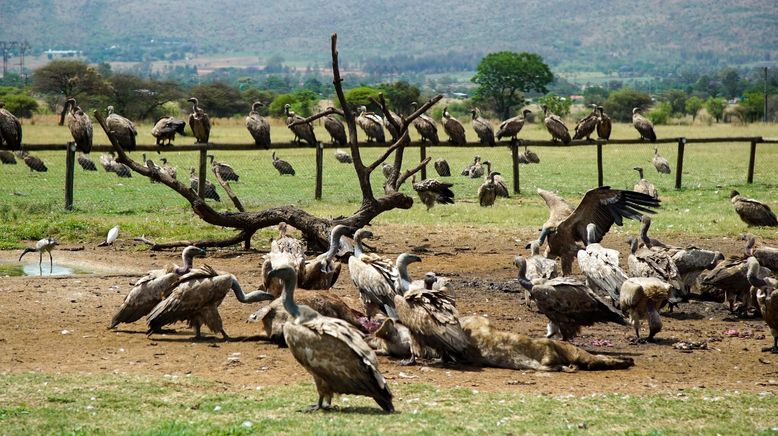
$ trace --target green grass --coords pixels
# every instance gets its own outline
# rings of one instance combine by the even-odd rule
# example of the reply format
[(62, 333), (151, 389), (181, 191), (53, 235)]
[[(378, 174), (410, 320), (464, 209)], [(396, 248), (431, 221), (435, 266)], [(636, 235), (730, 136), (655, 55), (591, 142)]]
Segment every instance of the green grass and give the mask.
[[(232, 231), (207, 225), (193, 215), (187, 203), (171, 190), (137, 175), (130, 179), (121, 179), (101, 171), (90, 173), (76, 167), (74, 211), (63, 211), (64, 152), (38, 152), (50, 168), (48, 173), (32, 173), (22, 164), (0, 166), (0, 184), (6, 188), (0, 195), (0, 248), (20, 248), (22, 240), (38, 239), (49, 234), (73, 243), (100, 240), (114, 224), (121, 224), (124, 237), (144, 234), (162, 241), (185, 238), (220, 237), (229, 235)], [(738, 189), (745, 195), (761, 199), (774, 206), (778, 201), (774, 172), (778, 165), (778, 145), (759, 144), (754, 185), (745, 185), (749, 145), (745, 143), (687, 144), (684, 164), (683, 191), (674, 190), (674, 174), (667, 176), (656, 174), (650, 162), (653, 152), (650, 145), (606, 145), (603, 150), (604, 182), (618, 188), (631, 188), (636, 180), (635, 164), (646, 168), (646, 177), (658, 186), (663, 202), (663, 208), (653, 227), (659, 235), (689, 233), (705, 236), (738, 234), (746, 229), (732, 209), (727, 197), (731, 189)], [(535, 229), (546, 219), (547, 210), (535, 192), (538, 187), (555, 190), (575, 202), (586, 190), (596, 185), (596, 148), (592, 147), (541, 147), (534, 149), (541, 157), (541, 165), (521, 166), (521, 195), (499, 202), (494, 208), (482, 209), (477, 204), (476, 192), (482, 180), (461, 177), (457, 175), (476, 153), (492, 162), (511, 185), (510, 152), (506, 147), (468, 149), (440, 147), (428, 149), (428, 156), (446, 158), (451, 165), (457, 205), (436, 208), (428, 213), (419, 203), (411, 211), (397, 210), (381, 215), (374, 223), (431, 224), (457, 224)], [(314, 202), (314, 150), (307, 148), (279, 151), (280, 157), (292, 163), (298, 174), (294, 177), (279, 177), (271, 164), (270, 151), (220, 152), (216, 159), (232, 164), (241, 176), (241, 182), (231, 185), (249, 210), (292, 203), (320, 216), (348, 215), (358, 209), (361, 199), (353, 168), (335, 161), (332, 150), (325, 150), (323, 200)], [(745, 136), (749, 135), (778, 136), (778, 126), (755, 124), (745, 127), (728, 125), (658, 126), (659, 137)], [(31, 143), (66, 142), (68, 133), (66, 128), (53, 125), (49, 119), (43, 118), (25, 127), (25, 139)], [(240, 120), (219, 120), (213, 131), (213, 142), (247, 142), (247, 134)], [(179, 169), (179, 179), (188, 182), (188, 169), (196, 165), (196, 153), (171, 151), (164, 154)], [(526, 138), (548, 138), (542, 125), (527, 125), (521, 136)], [(658, 147), (675, 171), (676, 144), (663, 144)], [(615, 125), (613, 138), (630, 138), (636, 136), (630, 124)], [(274, 124), (273, 139), (279, 141), (291, 139), (284, 125)], [(380, 195), (383, 176), (377, 171), (372, 178), (376, 193)], [(140, 125), (141, 143), (151, 143), (147, 125)], [(376, 158), (380, 149), (365, 149), (362, 153), (366, 161)], [(406, 152), (406, 164), (418, 159), (417, 148)], [(214, 206), (220, 210), (234, 210), (223, 194), (223, 202)], [(178, 143), (191, 143), (192, 137), (178, 138)], [(764, 236), (770, 234), (768, 230), (760, 229), (755, 232)], [(100, 134), (95, 143), (108, 142)], [(636, 226), (630, 222), (626, 230), (634, 231)], [(319, 138), (329, 138), (325, 132), (319, 131)], [(402, 190), (412, 193), (409, 183)], [(267, 240), (264, 233), (258, 239)]]
[(713, 434), (770, 433), (776, 424), (774, 411), (778, 408), (778, 397), (773, 393), (720, 392), (694, 389), (683, 393), (660, 393), (643, 395), (599, 394), (578, 397), (570, 395), (553, 396), (524, 393), (520, 391), (491, 393), (462, 388), (441, 389), (421, 384), (392, 384), (396, 414), (383, 414), (371, 399), (349, 396), (335, 399), (340, 411), (305, 414), (296, 411), (314, 402), (316, 395), (313, 385), (307, 382), (284, 387), (231, 387), (196, 378), (162, 378), (103, 375), (37, 374), (7, 374), (0, 376), (0, 427), (4, 434), (244, 434), (256, 432), (309, 434), (394, 433), (435, 434), (473, 433), (575, 433), (584, 428), (593, 433), (666, 434), (708, 433)]

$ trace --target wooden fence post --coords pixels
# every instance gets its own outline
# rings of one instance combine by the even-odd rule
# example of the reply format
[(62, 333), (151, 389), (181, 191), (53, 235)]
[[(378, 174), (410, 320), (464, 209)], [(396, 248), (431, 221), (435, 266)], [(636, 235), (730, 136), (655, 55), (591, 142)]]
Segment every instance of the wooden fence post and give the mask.
[(750, 144), (750, 153), (747, 180), (748, 185), (753, 183), (753, 177), (755, 165), (756, 148), (757, 142), (753, 139)]
[(76, 144), (72, 142), (67, 143), (66, 156), (65, 190), (65, 210), (72, 210), (73, 205), (74, 177), (75, 154)]
[(598, 187), (603, 186), (603, 176), (602, 153), (602, 141), (598, 139), (597, 144), (597, 159), (598, 181)]
[(322, 196), (323, 170), (323, 143), (318, 143), (316, 147), (316, 166), (315, 189), (315, 200), (321, 200)]
[(206, 167), (207, 169), (207, 144), (202, 144), (199, 153), (199, 173), (198, 194), (201, 199), (205, 199), (205, 185), (207, 174)]
[[(426, 158), (426, 142), (425, 144), (424, 142), (420, 144), (420, 161), (424, 161)], [(421, 169), (421, 180), (425, 180), (427, 176), (426, 169), (427, 165), (423, 165)]]
[(680, 137), (678, 143), (676, 168), (675, 189), (679, 191), (682, 187), (682, 179), (683, 165), (685, 146), (686, 142), (687, 142), (685, 137)]
[(513, 188), (514, 194), (520, 194), (520, 179), (519, 166), (518, 145), (517, 141), (512, 141), (511, 144), (512, 168), (513, 172)]

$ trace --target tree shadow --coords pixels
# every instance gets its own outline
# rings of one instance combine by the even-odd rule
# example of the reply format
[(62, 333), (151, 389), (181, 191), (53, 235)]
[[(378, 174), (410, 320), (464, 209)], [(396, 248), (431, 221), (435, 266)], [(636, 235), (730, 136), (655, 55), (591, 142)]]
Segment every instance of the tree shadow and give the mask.
[(680, 320), (699, 320), (705, 318), (705, 315), (695, 312), (665, 312), (661, 316), (673, 319)]

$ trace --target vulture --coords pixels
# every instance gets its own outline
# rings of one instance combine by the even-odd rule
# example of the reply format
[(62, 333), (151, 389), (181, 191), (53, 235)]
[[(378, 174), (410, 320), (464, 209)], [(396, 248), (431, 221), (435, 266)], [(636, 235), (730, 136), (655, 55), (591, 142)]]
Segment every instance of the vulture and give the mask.
[[(147, 159), (145, 153), (143, 153), (142, 156), (142, 161), (145, 163), (146, 167), (153, 171), (154, 174), (159, 174), (157, 173), (161, 172), (161, 167), (160, 167), (154, 163), (152, 159)], [(151, 177), (150, 179), (150, 183), (158, 183), (158, 181), (155, 177)]]
[(77, 161), (82, 168), (87, 171), (97, 171), (95, 163), (86, 155), (81, 152), (80, 151), (77, 157)]
[(474, 162), (469, 168), (469, 172), (468, 174), (470, 178), (479, 178), (484, 176), (484, 166), (482, 165), (480, 156), (474, 156)]
[(394, 172), (394, 168), (393, 165), (386, 162), (382, 164), (382, 173), (385, 178), (388, 179), (391, 177)]
[(670, 304), (670, 310), (686, 297), (678, 269), (670, 254), (664, 249), (658, 247), (652, 248), (645, 247), (639, 248), (639, 239), (630, 236), (629, 240), (631, 252), (628, 258), (628, 264), (630, 276), (635, 277), (657, 277), (670, 286), (669, 290), (668, 301)]
[(165, 173), (174, 179), (177, 179), (177, 171), (176, 167), (173, 166), (168, 164), (168, 160), (163, 157), (159, 159), (162, 163), (161, 171)]
[[(439, 140), (436, 121), (430, 117), (423, 113), (413, 120), (413, 125), (421, 137), (421, 141), (424, 142), (430, 141), (432, 145), (439, 145)], [(417, 103), (412, 101), (411, 106), (412, 113), (417, 111)]]
[(285, 284), (282, 296), (284, 307), (293, 321), (285, 323), (283, 329), (284, 340), (295, 358), (314, 378), (319, 397), (316, 405), (312, 406), (309, 410), (327, 409), (331, 407), (333, 394), (347, 394), (368, 396), (374, 399), (382, 409), (389, 412), (393, 411), (392, 396), (384, 378), (379, 371), (375, 354), (365, 341), (361, 332), (345, 321), (321, 315), (311, 307), (297, 304), (294, 298), (295, 285), (297, 280), (295, 269), (289, 265), (271, 271), (271, 277), (281, 278)]
[[(700, 276), (700, 284), (704, 293), (712, 288), (723, 290), (724, 302), (728, 302), (730, 312), (735, 312), (735, 302), (739, 295), (744, 299), (742, 309), (747, 313), (750, 306), (750, 295), (751, 286), (748, 281), (747, 274), (747, 258), (755, 254), (753, 247), (755, 243), (755, 238), (746, 236), (745, 238), (746, 242), (744, 255), (736, 256), (731, 256), (718, 263), (713, 269)], [(760, 277), (766, 277), (772, 273), (769, 269), (762, 267), (759, 271)]]
[[(158, 119), (151, 131), (152, 136), (156, 137), (156, 145), (159, 146), (166, 145), (170, 146), (175, 137), (176, 133), (183, 135), (186, 123), (173, 117), (167, 116)], [(167, 139), (167, 145), (162, 143)]]
[(479, 202), (480, 206), (485, 207), (493, 206), (494, 203), (497, 196), (498, 186), (494, 178), (501, 174), (498, 172), (489, 172), (489, 173), (484, 182), (478, 189), (478, 194)]
[(637, 171), (639, 175), (639, 181), (634, 185), (633, 189), (635, 192), (639, 192), (651, 196), (652, 198), (659, 199), (659, 195), (657, 190), (655, 186), (644, 178), (643, 168), (638, 166), (633, 168), (633, 170)]
[(611, 322), (626, 326), (624, 318), (616, 309), (586, 286), (583, 282), (571, 277), (561, 277), (547, 280), (535, 285), (526, 278), (526, 262), (520, 255), (513, 260), (518, 267), (518, 280), (521, 286), (529, 291), (531, 297), (536, 303), (539, 309), (549, 320), (546, 337), (551, 337), (558, 334), (565, 340), (569, 340), (578, 334), (582, 326), (590, 326), (596, 323), (604, 323)]
[(570, 275), (572, 271), (572, 262), (576, 258), (578, 249), (576, 243), (578, 241), (584, 242), (586, 237), (586, 228), (589, 223), (595, 223), (597, 239), (587, 241), (590, 243), (599, 242), (614, 223), (621, 226), (624, 218), (634, 219), (638, 221), (642, 219), (642, 213), (656, 213), (651, 209), (660, 207), (660, 201), (645, 194), (632, 191), (611, 189), (608, 185), (587, 191), (579, 205), (573, 210), (572, 206), (557, 195), (538, 188), (538, 193), (545, 201), (549, 209), (549, 218), (543, 225), (539, 239), (541, 246), (547, 237), (549, 246), (546, 255), (552, 258), (561, 257), (562, 274)]
[[(205, 183), (204, 191), (201, 196), (204, 199), (211, 199), (220, 202), (220, 197), (214, 185), (210, 181), (206, 180)], [(197, 176), (194, 168), (190, 168), (190, 187), (194, 192), (198, 192), (199, 184), (199, 177)]]
[(619, 301), (620, 308), (624, 311), (629, 313), (630, 322), (635, 330), (637, 340), (641, 342), (640, 333), (640, 318), (648, 317), (649, 333), (647, 341), (651, 342), (656, 334), (661, 331), (662, 325), (658, 310), (667, 302), (671, 285), (655, 277), (634, 277), (625, 280), (620, 290)]
[(294, 176), (296, 172), (289, 162), (280, 159), (276, 157), (275, 150), (272, 154), (272, 163), (275, 168), (279, 173), (279, 175), (284, 175), (286, 174)]
[[(331, 137), (331, 141), (333, 144), (337, 144), (341, 146), (346, 146), (348, 142), (345, 128), (342, 122), (334, 114), (330, 114), (324, 117), (324, 126), (327, 131)], [(326, 108), (331, 110), (331, 107)]]
[(750, 234), (741, 234), (741, 239), (748, 241), (749, 245), (747, 248), (747, 255), (756, 257), (760, 264), (763, 265), (773, 271), (778, 272), (778, 248), (767, 246), (762, 246), (755, 248), (753, 248), (756, 242), (755, 237)]
[(17, 163), (13, 152), (5, 150), (0, 150), (0, 162), (2, 162), (2, 164), (7, 164), (14, 165)]
[[(271, 242), (271, 248), (262, 265), (262, 274), (264, 285), (264, 290), (271, 293), (277, 298), (283, 290), (283, 284), (279, 279), (274, 283), (269, 280), (269, 272), (276, 266), (285, 264), (296, 265), (300, 269), (303, 267), (305, 259), (305, 249), (302, 243), (297, 239), (287, 234), (288, 225), (284, 222), (280, 222), (278, 225), (279, 236)], [(302, 272), (298, 272), (298, 277), (302, 277)]]
[(397, 282), (400, 292), (394, 296), (394, 304), (397, 314), (397, 319), (410, 330), (412, 338), (412, 354), (410, 359), (402, 364), (411, 364), (418, 358), (424, 357), (426, 347), (433, 349), (444, 362), (469, 363), (477, 359), (478, 352), (460, 325), (454, 300), (449, 296), (446, 288), (430, 289), (420, 286), (411, 285), (410, 278), (407, 271), (407, 264), (414, 262), (421, 262), (421, 257), (408, 253), (404, 253), (398, 256), (396, 263), (398, 272)]
[(508, 137), (512, 140), (516, 140), (519, 133), (522, 129), (528, 116), (531, 112), (529, 109), (525, 109), (522, 113), (522, 115), (513, 117), (506, 120), (501, 123), (496, 134), (497, 140), (499, 140), (504, 137)]
[(108, 154), (103, 154), (100, 158), (100, 162), (106, 172), (111, 172), (116, 173), (118, 177), (125, 178), (132, 178), (132, 172), (129, 167), (123, 164), (116, 161), (113, 152), (109, 152)]
[(417, 193), (423, 204), (425, 204), (428, 212), (436, 203), (443, 204), (454, 204), (454, 194), (452, 190), (453, 184), (449, 183), (441, 182), (436, 179), (426, 179), (416, 183), (415, 174), (412, 180), (412, 187)]
[(540, 160), (537, 154), (532, 151), (528, 149), (527, 145), (525, 145), (525, 149), (523, 154), (520, 157), (520, 162), (523, 158), (524, 163), (531, 164), (539, 164)]
[(262, 102), (257, 101), (252, 104), (251, 110), (245, 120), (246, 127), (254, 140), (256, 146), (261, 147), (267, 150), (271, 144), (270, 133), (270, 124), (259, 112), (259, 108), (264, 105)]
[(287, 116), (287, 127), (293, 132), (294, 136), (293, 142), (297, 142), (299, 144), (304, 140), (310, 145), (316, 146), (318, 142), (315, 135), (313, 127), (311, 123), (303, 123), (292, 126), (292, 123), (305, 120), (306, 119), (298, 115), (293, 111), (291, 111), (291, 104), (285, 104), (284, 109)]
[(403, 121), (399, 115), (394, 112), (390, 110), (388, 116), (383, 118), (383, 124), (385, 128), (389, 131), (392, 137), (393, 141), (397, 141), (400, 137), (400, 133), (395, 127), (389, 120), (390, 116), (398, 126), (402, 127)]
[(446, 160), (442, 158), (437, 158), (434, 163), (434, 167), (437, 173), (441, 177), (450, 177), (451, 173), (450, 166)]
[[(17, 150), (21, 148), (22, 138), (22, 129), (21, 124), (17, 117), (5, 108), (5, 103), (0, 100), (0, 147), (6, 146), (4, 147), (13, 150)], [(4, 160), (3, 163), (7, 163)]]
[(774, 293), (778, 285), (778, 280), (770, 277), (764, 278), (759, 276), (760, 266), (759, 261), (752, 256), (747, 259), (747, 278), (750, 285), (756, 289), (756, 299), (763, 317), (773, 337), (773, 346), (765, 348), (761, 351), (769, 351), (773, 353), (778, 353), (778, 293)]
[(52, 238), (45, 238), (36, 242), (35, 246), (31, 247), (25, 248), (19, 258), (20, 263), (22, 259), (27, 253), (34, 252), (39, 252), (39, 268), (42, 264), (42, 257), (44, 252), (48, 253), (50, 260), (50, 268), (53, 269), (53, 260), (51, 252), (58, 244), (56, 240)]
[(167, 265), (162, 269), (151, 270), (143, 277), (137, 280), (112, 319), (109, 329), (114, 328), (121, 323), (133, 323), (149, 313), (156, 305), (169, 296), (182, 276), (191, 271), (193, 258), (205, 256), (206, 250), (193, 246), (188, 246), (183, 250), (182, 255), (183, 266)]
[(476, 164), (480, 162), (480, 157), (479, 155), (475, 155), (472, 163), (467, 165), (462, 171), (460, 175), (469, 177), (470, 175), (471, 170)]
[[(93, 139), (93, 129), (92, 124), (89, 118), (77, 104), (75, 98), (69, 98), (65, 103), (63, 110), (63, 118), (61, 119), (60, 126), (65, 120), (78, 150), (88, 154), (91, 151)], [(114, 136), (119, 137), (118, 131)], [(116, 130), (110, 127), (109, 127), (112, 130)]]
[(372, 142), (385, 143), (385, 135), (383, 129), (383, 119), (378, 115), (373, 112), (367, 112), (367, 108), (361, 105), (358, 109), (359, 114), (355, 121), (365, 133), (367, 137), (367, 142)]
[(220, 176), (222, 180), (227, 181), (239, 181), (239, 175), (237, 175), (233, 168), (229, 165), (215, 160), (215, 155), (208, 155), (213, 171)]
[(664, 174), (670, 174), (671, 170), (668, 161), (658, 153), (658, 150), (655, 146), (654, 151), (654, 156), (652, 160), (652, 163), (658, 172)]
[(27, 150), (17, 151), (17, 155), (24, 160), (24, 163), (29, 167), (31, 172), (33, 171), (40, 172), (47, 172), (48, 168), (41, 159), (35, 156), (30, 155)]
[(730, 200), (741, 220), (749, 226), (769, 226), (771, 227), (778, 226), (778, 221), (775, 214), (767, 204), (754, 199), (743, 197), (738, 191), (733, 190), (730, 195)]
[[(108, 114), (105, 120), (106, 125), (122, 148), (126, 151), (134, 151), (136, 147), (136, 143), (137, 131), (134, 125), (131, 121), (124, 117), (115, 113), (113, 106), (108, 106), (107, 110)], [(88, 128), (90, 139), (92, 135), (91, 133), (92, 127), (87, 116), (84, 113), (83, 118), (88, 124)], [(67, 124), (71, 125), (70, 119)], [(73, 127), (70, 131), (73, 132)], [(74, 138), (77, 136), (74, 134)]]
[(275, 299), (271, 294), (261, 291), (255, 291), (245, 295), (235, 276), (225, 272), (217, 271), (205, 264), (202, 268), (195, 269), (179, 278), (176, 286), (166, 298), (157, 304), (147, 316), (148, 336), (165, 326), (180, 321), (186, 321), (194, 330), (196, 339), (202, 338), (201, 327), (204, 323), (214, 333), (220, 333), (225, 341), (229, 340), (229, 336), (225, 330), (218, 309), (228, 292), (232, 290), (240, 303), (251, 303)]
[[(494, 177), (494, 182), (496, 186), (496, 194), (501, 197), (508, 198), (510, 197), (508, 188), (507, 184), (502, 176), (498, 172)], [(484, 161), (483, 164), (487, 167), (486, 174), (492, 174), (491, 165), (491, 161)]]
[(604, 108), (601, 106), (597, 106), (597, 110), (599, 111), (599, 115), (597, 121), (597, 130), (598, 138), (608, 140), (610, 136), (612, 128), (611, 120), (609, 116), (604, 113)]
[(443, 110), (442, 117), (442, 123), (445, 133), (449, 136), (448, 143), (456, 145), (466, 145), (466, 136), (464, 127), (457, 119), (452, 117), (448, 111), (447, 105)]
[(335, 153), (335, 157), (338, 162), (346, 164), (350, 164), (353, 163), (353, 160), (349, 153), (339, 148), (338, 148)]
[(349, 274), (360, 295), (367, 316), (372, 319), (379, 311), (390, 317), (394, 316), (394, 297), (397, 293), (395, 288), (398, 272), (393, 262), (374, 253), (364, 253), (362, 242), (364, 238), (372, 239), (373, 235), (368, 229), (358, 229), (354, 235), (354, 254), (348, 260)]
[(196, 143), (207, 144), (209, 141), (211, 127), (211, 123), (208, 114), (199, 106), (199, 102), (197, 98), (193, 97), (187, 100), (193, 104), (192, 111), (189, 117), (189, 125), (196, 139)]
[(619, 302), (619, 292), (624, 281), (628, 278), (626, 274), (619, 266), (619, 252), (616, 250), (608, 249), (597, 243), (587, 243), (587, 241), (593, 241), (598, 240), (596, 233), (597, 229), (595, 224), (589, 223), (586, 228), (587, 230), (587, 240), (585, 241), (585, 249), (577, 251), (577, 258), (579, 267), (582, 273), (586, 276), (589, 287), (596, 291), (600, 290), (609, 295), (614, 303)]
[[(526, 278), (534, 283), (537, 280), (544, 280), (556, 278), (558, 274), (555, 260), (547, 258), (539, 254), (539, 244), (537, 240), (533, 240), (525, 248), (530, 248), (530, 257), (526, 259)], [(526, 288), (524, 291), (524, 301), (528, 308), (531, 306), (531, 297), (529, 292)], [(520, 268), (523, 257), (517, 255), (514, 259), (514, 265), (518, 268)]]
[(471, 109), (472, 121), (472, 126), (480, 140), (480, 144), (485, 145), (494, 146), (495, 144), (494, 130), (490, 122), (481, 116), (480, 109), (476, 108)]
[(656, 136), (653, 125), (647, 118), (643, 117), (640, 113), (640, 109), (636, 107), (632, 110), (633, 114), (632, 119), (633, 121), (633, 125), (640, 135), (640, 140), (648, 140), (651, 142), (656, 142)]
[(571, 139), (568, 129), (561, 118), (549, 111), (548, 106), (544, 105), (542, 107), (545, 116), (544, 120), (544, 124), (549, 133), (552, 135), (552, 141), (556, 142), (561, 141), (566, 145), (570, 143)]
[(598, 122), (597, 105), (593, 104), (590, 106), (594, 109), (590, 114), (578, 121), (575, 127), (575, 133), (572, 139), (575, 140), (582, 139), (586, 138), (587, 140), (591, 141), (591, 135), (595, 130), (597, 126)]

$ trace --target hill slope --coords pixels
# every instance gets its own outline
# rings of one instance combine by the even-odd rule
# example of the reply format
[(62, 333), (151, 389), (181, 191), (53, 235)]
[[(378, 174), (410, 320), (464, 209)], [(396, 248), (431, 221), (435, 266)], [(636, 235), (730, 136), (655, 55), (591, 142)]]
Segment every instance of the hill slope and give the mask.
[(696, 63), (714, 65), (754, 62), (778, 55), (778, 3), (773, 0), (743, 0), (738, 2), (666, 0), (637, 3), (629, 0), (584, 1), (530, 0), (521, 3), (508, 0), (488, 0), (468, 2), (397, 0), (390, 2), (346, 0), (325, 3), (317, 0), (278, 1), (226, 0), (219, 2), (119, 0), (17, 0), (13, 6), (6, 6), (0, 20), (0, 40), (28, 40), (38, 52), (51, 48), (83, 49), (91, 59), (151, 56), (164, 58), (163, 54), (247, 52), (264, 59), (277, 54), (288, 59), (326, 61), (329, 55), (329, 35), (336, 31), (340, 34), (341, 51), (346, 61), (401, 54), (450, 56), (457, 53), (469, 54), (503, 50), (538, 52), (553, 65), (567, 69), (612, 69), (641, 62), (651, 64)]

